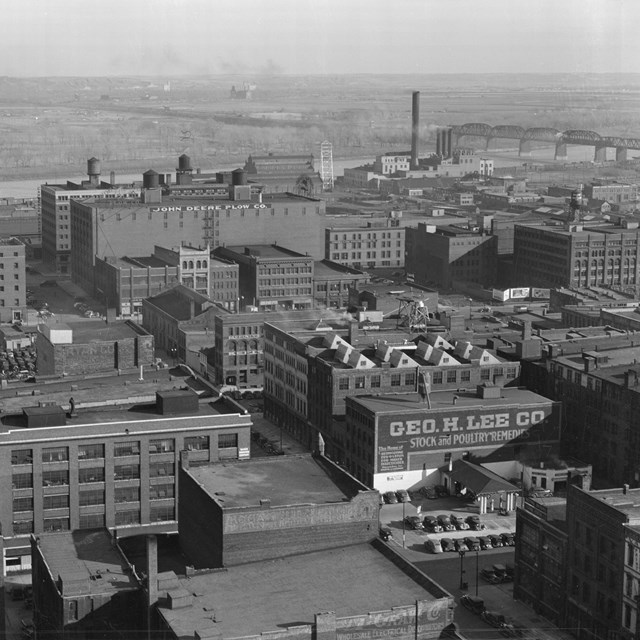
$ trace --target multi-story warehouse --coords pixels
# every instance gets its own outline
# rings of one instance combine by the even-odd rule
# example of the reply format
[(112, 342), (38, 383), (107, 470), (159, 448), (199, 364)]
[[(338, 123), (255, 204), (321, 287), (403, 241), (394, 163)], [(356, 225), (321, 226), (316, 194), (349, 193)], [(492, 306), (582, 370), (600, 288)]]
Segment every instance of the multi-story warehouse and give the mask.
[(117, 315), (127, 316), (140, 314), (142, 310), (142, 301), (176, 285), (181, 284), (212, 300), (230, 311), (236, 311), (239, 296), (238, 289), (238, 265), (225, 260), (210, 257), (209, 251), (190, 247), (181, 247), (176, 250), (156, 246), (152, 256), (114, 258), (110, 256), (95, 259), (95, 285), (98, 298), (108, 307), (114, 307)]
[(629, 221), (621, 225), (607, 224), (590, 227), (580, 223), (571, 223), (561, 227), (551, 225), (517, 224), (514, 229), (514, 260), (515, 280), (522, 286), (559, 287), (626, 286), (633, 288), (640, 283), (638, 272), (640, 265), (640, 230), (637, 222)]
[(640, 525), (624, 525), (625, 534), (624, 581), (622, 612), (623, 637), (627, 640), (635, 640), (640, 632)]
[(5, 540), (5, 553), (14, 567), (25, 566), (29, 533), (106, 527), (119, 530), (119, 535), (136, 534), (148, 528), (160, 531), (176, 530), (176, 467), (180, 451), (188, 451), (192, 461), (208, 462), (228, 458), (245, 458), (249, 456), (251, 420), (229, 404), (200, 401), (195, 392), (177, 389), (168, 374), (154, 371), (153, 381), (124, 385), (113, 380), (107, 392), (104, 379), (79, 384), (70, 401), (62, 405), (24, 407), (21, 412), (3, 414), (0, 430), (0, 522)]
[[(346, 400), (345, 449), (345, 467), (357, 478), (367, 485), (382, 491), (421, 487), (439, 477), (440, 470), (448, 469), (450, 480), (443, 484), (451, 486), (457, 481), (478, 493), (458, 468), (465, 460), (507, 478), (519, 478), (524, 462), (540, 455), (541, 450), (557, 451), (560, 437), (560, 404), (529, 391), (479, 384), (478, 389), (415, 393), (348, 396)], [(518, 488), (513, 485), (499, 505), (497, 496), (479, 496), (481, 513), (500, 508), (513, 509)]]
[(624, 545), (630, 528), (624, 525), (640, 526), (640, 490), (625, 485), (621, 488), (590, 491), (570, 486), (567, 498), (567, 552), (566, 615), (563, 626), (570, 629), (579, 640), (593, 640), (637, 637), (637, 625), (631, 623), (633, 610), (637, 621), (638, 599), (632, 595), (634, 586), (626, 583), (625, 568), (629, 577), (628, 560), (637, 565), (638, 557), (632, 545)]
[(65, 274), (70, 273), (71, 239), (71, 201), (99, 197), (107, 201), (114, 199), (123, 201), (139, 199), (140, 187), (116, 184), (113, 175), (109, 183), (100, 181), (100, 160), (91, 157), (88, 161), (88, 180), (77, 183), (69, 181), (65, 184), (43, 184), (39, 189), (42, 225), (42, 244), (43, 260), (55, 267), (56, 273)]
[(327, 260), (314, 262), (314, 307), (321, 308), (337, 308), (346, 307), (349, 301), (350, 289), (359, 287), (368, 284), (370, 280), (370, 274)]
[(515, 557), (514, 598), (527, 604), (556, 625), (560, 626), (564, 618), (564, 603), (566, 591), (567, 531), (565, 498), (547, 497), (549, 498), (527, 498), (522, 506), (516, 510), (516, 534)]
[[(214, 349), (207, 354), (207, 377), (217, 385), (231, 385), (241, 388), (262, 387), (264, 382), (264, 325), (266, 320), (274, 322), (286, 321), (295, 325), (308, 323), (321, 324), (325, 315), (322, 311), (302, 310), (282, 313), (272, 312), (256, 312), (231, 314), (223, 313), (216, 315), (214, 319), (215, 324)], [(327, 311), (332, 316), (335, 312)]]
[(640, 339), (636, 333), (617, 338), (606, 337), (591, 341), (575, 340), (575, 344), (562, 340), (548, 346), (546, 360), (536, 365), (525, 365), (524, 381), (529, 388), (534, 388), (554, 399), (562, 400), (565, 410), (562, 438), (562, 452), (589, 461), (593, 466), (594, 477), (604, 486), (628, 483), (635, 487), (640, 486), (640, 433), (636, 418), (640, 409), (640, 368), (637, 363), (640, 358)]
[(294, 310), (313, 308), (313, 284), (314, 262), (313, 257), (276, 245), (247, 244), (240, 246), (226, 246), (215, 248), (214, 255), (239, 264), (239, 277), (240, 309), (244, 311), (249, 307), (257, 307), (259, 311)]
[(405, 228), (398, 226), (398, 219), (390, 218), (382, 223), (370, 223), (365, 227), (352, 227), (346, 228), (332, 227), (325, 230), (325, 258), (332, 261), (357, 269), (363, 269), (381, 267), (402, 267), (405, 262)]
[(284, 238), (301, 253), (317, 259), (324, 257), (322, 244), (325, 216), (325, 201), (289, 194), (276, 194), (252, 199), (251, 187), (243, 183), (243, 174), (234, 178), (239, 184), (229, 186), (229, 197), (225, 200), (215, 198), (163, 197), (157, 172), (150, 171), (145, 174), (143, 195), (135, 201), (109, 200), (95, 198), (82, 202), (73, 200), (70, 204), (71, 236), (74, 248), (72, 255), (72, 276), (75, 282), (87, 292), (94, 292), (93, 271), (96, 257), (103, 259), (107, 256), (147, 255), (153, 253), (155, 245), (170, 247), (185, 243), (196, 247), (210, 245), (213, 249), (226, 245), (254, 245), (258, 241), (263, 244), (278, 243)]
[(0, 322), (14, 322), (26, 319), (26, 278), (25, 245), (16, 238), (0, 238)]
[(475, 283), (485, 287), (495, 283), (497, 259), (497, 237), (486, 234), (483, 230), (475, 231), (451, 225), (435, 228), (421, 222), (417, 228), (407, 228), (406, 233), (405, 269), (408, 275), (413, 273), (413, 280), (418, 284), (424, 285), (433, 284), (446, 287), (454, 287), (456, 283)]
[(402, 332), (393, 335), (378, 331), (368, 334), (359, 330), (357, 322), (352, 322), (348, 331), (344, 328), (344, 321), (316, 321), (295, 325), (268, 318), (264, 338), (265, 415), (309, 447), (314, 449), (320, 435), (325, 444), (327, 455), (338, 461), (345, 461), (347, 454), (347, 435), (345, 429), (346, 397), (377, 393), (410, 393), (418, 390), (418, 379), (421, 374), (429, 375), (432, 389), (448, 389), (469, 388), (487, 382), (503, 385), (516, 383), (519, 376), (519, 363), (505, 361), (489, 351), (460, 340), (455, 346), (440, 336), (428, 335), (408, 340), (409, 334)]
[(391, 175), (396, 173), (399, 171), (409, 171), (411, 162), (411, 151), (406, 152), (389, 152), (377, 156), (373, 166), (375, 172), (384, 175)]
[(266, 155), (250, 155), (243, 167), (249, 181), (255, 185), (256, 183), (260, 185), (262, 193), (277, 193), (290, 192), (310, 196), (322, 190), (322, 181), (318, 173), (315, 169), (313, 155), (281, 155), (270, 153)]
[(626, 184), (613, 181), (598, 180), (584, 186), (584, 195), (591, 200), (602, 200), (614, 204), (633, 202), (638, 201), (638, 186), (635, 184)]

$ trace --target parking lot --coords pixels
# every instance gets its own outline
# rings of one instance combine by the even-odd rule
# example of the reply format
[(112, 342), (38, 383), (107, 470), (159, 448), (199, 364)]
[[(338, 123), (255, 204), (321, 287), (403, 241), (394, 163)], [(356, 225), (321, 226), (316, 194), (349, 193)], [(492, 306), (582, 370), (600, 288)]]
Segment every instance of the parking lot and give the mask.
[[(467, 536), (498, 535), (515, 531), (515, 514), (501, 516), (497, 512), (479, 515), (477, 505), (460, 498), (450, 496), (432, 499), (417, 495), (412, 497), (410, 502), (382, 505), (380, 509), (380, 526), (391, 529), (392, 537), (389, 542), (402, 555), (454, 596), (456, 603), (454, 619), (463, 637), (485, 640), (501, 637), (521, 637), (527, 640), (570, 640), (571, 636), (564, 632), (523, 604), (513, 599), (513, 583), (511, 578), (497, 580), (494, 565), (505, 568), (514, 566), (515, 546), (505, 546), (480, 550), (465, 550), (463, 555), (456, 551), (431, 553), (425, 547), (425, 541), (439, 542), (443, 537), (462, 539)], [(434, 533), (412, 529), (402, 522), (405, 516), (424, 516), (453, 515), (463, 518), (476, 514), (484, 527), (481, 531), (461, 530)], [(483, 600), (483, 607), (499, 616), (503, 616), (506, 623), (515, 627), (499, 630), (470, 610), (463, 606), (460, 600), (464, 595), (477, 595)]]

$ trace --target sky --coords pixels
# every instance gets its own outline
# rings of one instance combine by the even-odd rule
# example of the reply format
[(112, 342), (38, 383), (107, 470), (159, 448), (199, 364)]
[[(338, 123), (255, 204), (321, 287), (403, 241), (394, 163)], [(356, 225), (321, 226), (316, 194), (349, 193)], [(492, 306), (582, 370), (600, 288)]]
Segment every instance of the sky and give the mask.
[(640, 0), (240, 0), (112, 0), (90, 3), (85, 0), (7, 0), (3, 4), (0, 22), (0, 76), (84, 76), (216, 74), (233, 73), (271, 74), (430, 73), (640, 73), (640, 39), (636, 34), (640, 19)]

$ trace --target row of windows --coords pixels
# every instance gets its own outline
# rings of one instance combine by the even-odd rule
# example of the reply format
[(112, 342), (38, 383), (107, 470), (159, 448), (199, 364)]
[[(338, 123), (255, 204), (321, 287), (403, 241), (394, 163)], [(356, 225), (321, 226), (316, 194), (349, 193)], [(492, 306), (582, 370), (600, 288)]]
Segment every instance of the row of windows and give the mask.
[[(43, 463), (69, 461), (69, 447), (51, 447), (41, 449), (41, 459)], [(78, 446), (78, 459), (82, 460), (89, 459), (103, 459), (105, 455), (105, 444), (87, 444)], [(135, 455), (140, 455), (140, 441), (115, 442), (113, 457), (123, 457)], [(175, 439), (151, 439), (148, 444), (148, 451), (151, 454), (175, 452)], [(209, 448), (209, 436), (193, 436), (184, 438), (184, 447), (188, 450), (200, 450)], [(18, 449), (11, 452), (11, 465), (31, 464), (33, 460), (33, 449)]]
[[(149, 499), (154, 500), (171, 499), (175, 498), (175, 483), (164, 483), (162, 484), (150, 484), (149, 489)], [(105, 505), (105, 491), (101, 489), (79, 491), (79, 506), (86, 506)], [(116, 487), (114, 494), (114, 503), (140, 502), (140, 487)], [(43, 508), (46, 510), (64, 508), (70, 508), (70, 498), (68, 494), (63, 495), (43, 496)], [(34, 507), (33, 497), (13, 497), (13, 513), (33, 511)]]
[[(150, 507), (150, 522), (167, 522), (175, 520), (175, 507), (171, 505), (160, 505)], [(141, 514), (140, 509), (128, 509), (115, 512), (115, 525), (119, 526), (141, 524)], [(105, 514), (79, 514), (79, 529), (85, 529), (105, 527)], [(47, 532), (66, 531), (70, 530), (70, 519), (66, 517), (58, 517), (54, 518), (43, 518), (43, 530)], [(34, 533), (34, 527), (33, 520), (13, 521), (13, 529), (15, 535)]]

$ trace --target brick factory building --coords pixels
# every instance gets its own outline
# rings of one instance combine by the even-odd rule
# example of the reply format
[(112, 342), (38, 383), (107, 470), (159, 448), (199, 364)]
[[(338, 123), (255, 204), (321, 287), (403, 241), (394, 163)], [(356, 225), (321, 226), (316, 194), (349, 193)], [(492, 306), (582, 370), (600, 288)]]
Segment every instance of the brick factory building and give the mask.
[(357, 288), (368, 284), (371, 277), (368, 273), (325, 259), (314, 263), (314, 308), (336, 308), (347, 307), (349, 302), (349, 293), (352, 288)]
[(476, 347), (462, 339), (454, 344), (438, 334), (412, 335), (406, 329), (367, 331), (366, 325), (328, 317), (321, 322), (314, 320), (295, 324), (267, 317), (264, 339), (265, 398), (264, 403), (265, 415), (311, 449), (316, 449), (321, 436), (327, 456), (342, 463), (346, 460), (348, 438), (345, 421), (345, 402), (348, 397), (381, 393), (416, 393), (421, 374), (429, 375), (433, 390), (471, 388), (486, 382), (502, 385), (517, 385), (520, 369), (519, 362), (508, 362), (486, 349)]
[(45, 534), (31, 538), (33, 592), (34, 596), (33, 619), (39, 637), (104, 637), (107, 632), (112, 638), (117, 632), (127, 637), (144, 633), (146, 618), (143, 599), (140, 594), (139, 583), (125, 558), (116, 547), (109, 532), (103, 529)]
[(564, 600), (566, 592), (567, 531), (565, 498), (547, 497), (549, 498), (527, 498), (521, 508), (517, 508), (516, 517), (515, 574), (514, 579), (514, 598), (527, 604), (556, 625), (561, 625), (564, 617)]
[[(439, 391), (426, 396), (393, 394), (346, 397), (346, 468), (366, 484), (382, 491), (420, 487), (426, 483), (447, 484), (447, 466), (450, 472), (456, 461), (463, 460), (479, 465), (506, 478), (520, 478), (523, 464), (540, 457), (542, 446), (557, 452), (560, 436), (560, 404), (529, 391), (480, 385), (476, 391)], [(497, 502), (480, 506), (482, 512), (499, 508)], [(515, 504), (502, 504), (508, 509), (513, 509)], [(449, 473), (452, 485), (456, 474)], [(440, 469), (445, 481), (440, 483)]]
[[(251, 563), (221, 571), (208, 571), (185, 577), (163, 576), (159, 586), (170, 585), (170, 590), (159, 591), (159, 595), (166, 596), (156, 607), (157, 623), (163, 638), (174, 640), (185, 638), (217, 639), (248, 638), (256, 640), (267, 636), (276, 640), (373, 640), (383, 635), (404, 640), (437, 640), (453, 620), (454, 598), (384, 543), (373, 542), (369, 544), (352, 544), (335, 549), (305, 553), (276, 560)], [(238, 606), (238, 602), (251, 603), (246, 607)], [(345, 588), (345, 585), (358, 585), (358, 588)]]
[(236, 464), (198, 466), (181, 470), (179, 485), (181, 508), (179, 530), (182, 551), (195, 568), (224, 567), (372, 541), (378, 534), (379, 495), (377, 491), (370, 490), (323, 456), (300, 455), (256, 459)]
[[(620, 488), (588, 491), (577, 487), (570, 487), (567, 497), (567, 580), (565, 594), (566, 617), (563, 622), (564, 627), (575, 629), (575, 635), (580, 640), (590, 640), (596, 638), (636, 638), (638, 631), (638, 583), (625, 581), (625, 570), (629, 576), (629, 568), (636, 567), (640, 558), (634, 545), (629, 545), (629, 525), (637, 528), (640, 524), (640, 489), (629, 489), (628, 484)], [(632, 613), (637, 623), (632, 626)]]
[(640, 487), (640, 431), (636, 417), (640, 408), (640, 368), (637, 363), (640, 356), (640, 341), (638, 333), (620, 334), (609, 330), (604, 336), (580, 339), (578, 333), (570, 339), (560, 339), (546, 348), (540, 362), (525, 364), (525, 382), (529, 388), (535, 388), (550, 398), (562, 401), (565, 409), (562, 433), (562, 450), (565, 455), (571, 455), (590, 462), (593, 466), (594, 479), (602, 486), (617, 485), (628, 483), (633, 487)]
[(240, 302), (239, 306), (242, 312), (256, 306), (258, 311), (270, 311), (312, 309), (313, 305), (314, 257), (276, 245), (247, 244), (239, 246), (222, 246), (214, 250), (214, 255), (239, 264), (239, 286)]
[(41, 210), (43, 260), (52, 265), (57, 273), (70, 274), (71, 248), (71, 201), (99, 197), (108, 201), (114, 199), (121, 202), (139, 199), (141, 186), (116, 184), (113, 172), (109, 183), (100, 180), (100, 161), (94, 157), (87, 161), (88, 180), (77, 183), (68, 180), (65, 184), (44, 184), (39, 189), (39, 202)]
[(97, 198), (81, 201), (72, 200), (70, 204), (70, 234), (74, 249), (71, 255), (72, 279), (88, 293), (95, 293), (93, 273), (96, 257), (102, 259), (108, 256), (146, 255), (153, 253), (155, 245), (169, 247), (179, 242), (196, 247), (209, 245), (213, 249), (227, 245), (245, 245), (278, 243), (284, 238), (301, 253), (320, 259), (324, 257), (323, 238), (325, 222), (325, 201), (289, 194), (274, 194), (263, 197), (251, 195), (251, 187), (243, 183), (244, 177), (235, 179), (241, 184), (229, 185), (227, 199), (200, 197), (163, 196), (157, 172), (149, 171), (144, 176), (144, 186), (141, 197), (134, 200), (125, 200)]
[(38, 356), (38, 376), (51, 377), (73, 376), (120, 370), (129, 370), (154, 365), (154, 338), (139, 326), (129, 321), (125, 321), (106, 324), (100, 321), (89, 322), (41, 324), (36, 335), (35, 345)]
[(417, 228), (407, 228), (405, 242), (406, 250), (405, 267), (408, 277), (421, 286), (432, 284), (445, 287), (454, 287), (456, 283), (472, 283), (488, 286), (495, 282), (497, 259), (497, 237), (489, 235), (483, 232), (451, 225), (437, 228), (420, 222)]
[(26, 277), (25, 244), (16, 238), (0, 238), (0, 322), (9, 323), (26, 320)]
[(637, 221), (623, 221), (623, 224), (604, 224), (591, 226), (582, 222), (571, 223), (561, 227), (548, 225), (516, 224), (514, 228), (514, 260), (515, 280), (522, 286), (553, 287), (629, 287), (633, 291), (640, 282), (638, 275), (640, 264), (640, 231)]
[(69, 382), (41, 389), (39, 406), (29, 406), (24, 397), (2, 396), (3, 412), (0, 429), (0, 524), (4, 538), (6, 571), (29, 568), (28, 535), (46, 532), (108, 527), (122, 537), (147, 532), (177, 531), (177, 466), (180, 453), (184, 451), (193, 464), (249, 457), (251, 419), (234, 404), (223, 399), (217, 402), (184, 388), (185, 378), (175, 380), (162, 370), (146, 372), (152, 379), (140, 381), (137, 376), (87, 379), (76, 379), (73, 391), (69, 391)]
[(399, 226), (399, 219), (390, 218), (380, 223), (368, 223), (366, 227), (332, 227), (325, 230), (325, 244), (324, 257), (335, 262), (357, 269), (363, 269), (381, 267), (402, 267), (405, 263), (405, 228)]

